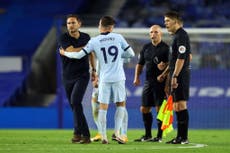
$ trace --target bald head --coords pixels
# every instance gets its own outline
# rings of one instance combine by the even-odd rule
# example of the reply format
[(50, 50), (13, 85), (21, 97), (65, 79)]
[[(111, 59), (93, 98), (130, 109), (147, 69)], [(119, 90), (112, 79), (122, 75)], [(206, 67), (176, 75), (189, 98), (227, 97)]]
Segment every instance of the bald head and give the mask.
[(151, 29), (154, 28), (155, 29), (159, 29), (161, 32), (161, 26), (157, 25), (153, 25), (149, 28)]
[(150, 38), (152, 41), (153, 45), (156, 45), (161, 42), (162, 32), (162, 28), (158, 25), (153, 25), (150, 27), (149, 36), (150, 34)]

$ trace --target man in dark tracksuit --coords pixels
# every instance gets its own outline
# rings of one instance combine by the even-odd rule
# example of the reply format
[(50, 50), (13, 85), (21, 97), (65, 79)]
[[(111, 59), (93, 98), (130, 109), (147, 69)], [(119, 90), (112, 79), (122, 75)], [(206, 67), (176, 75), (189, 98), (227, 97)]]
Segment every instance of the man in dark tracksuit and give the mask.
[[(61, 56), (62, 66), (63, 84), (65, 88), (66, 94), (73, 112), (74, 128), (74, 135), (72, 139), (72, 143), (90, 143), (90, 134), (88, 125), (83, 110), (82, 102), (88, 83), (90, 78), (89, 69), (89, 57), (87, 56), (81, 59), (70, 59), (65, 56)], [(59, 41), (59, 45), (66, 51), (80, 51), (77, 48), (85, 46), (90, 39), (90, 37), (88, 34), (78, 31), (79, 27), (81, 26), (81, 22), (78, 17), (79, 16), (73, 15), (68, 15), (66, 20), (67, 30), (69, 31), (61, 35)]]

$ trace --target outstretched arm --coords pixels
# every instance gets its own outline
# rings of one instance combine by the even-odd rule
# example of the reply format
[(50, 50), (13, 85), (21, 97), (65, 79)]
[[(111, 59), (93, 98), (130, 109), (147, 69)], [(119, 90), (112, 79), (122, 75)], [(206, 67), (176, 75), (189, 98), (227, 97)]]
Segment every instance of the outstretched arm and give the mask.
[(85, 46), (83, 46), (76, 48), (72, 46), (70, 46), (66, 48), (65, 51), (68, 52), (77, 52), (81, 51), (81, 49)]
[(61, 55), (71, 58), (81, 59), (83, 57), (88, 54), (83, 48), (80, 52), (66, 52), (64, 49), (60, 48), (59, 51)]

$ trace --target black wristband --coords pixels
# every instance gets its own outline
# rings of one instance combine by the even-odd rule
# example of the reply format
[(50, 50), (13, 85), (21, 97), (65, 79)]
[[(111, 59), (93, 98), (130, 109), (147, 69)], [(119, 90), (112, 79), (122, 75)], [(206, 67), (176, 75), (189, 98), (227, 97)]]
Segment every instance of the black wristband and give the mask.
[(172, 78), (177, 78), (179, 76), (173, 75)]
[(96, 72), (96, 69), (94, 68), (91, 69), (93, 70), (91, 71)]

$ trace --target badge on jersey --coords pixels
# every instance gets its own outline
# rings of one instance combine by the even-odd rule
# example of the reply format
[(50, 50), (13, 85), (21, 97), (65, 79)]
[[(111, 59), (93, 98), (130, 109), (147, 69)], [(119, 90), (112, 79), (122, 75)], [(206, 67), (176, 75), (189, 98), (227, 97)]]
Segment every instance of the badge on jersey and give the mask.
[(185, 53), (186, 49), (186, 47), (184, 46), (179, 46), (179, 51), (181, 54)]
[(160, 63), (158, 57), (156, 55), (153, 60), (153, 61), (155, 64), (159, 64)]
[(169, 51), (170, 54), (172, 54), (172, 46), (170, 46)]
[(180, 46), (179, 47), (179, 51), (181, 54), (185, 53), (186, 49), (186, 47), (182, 45)]

